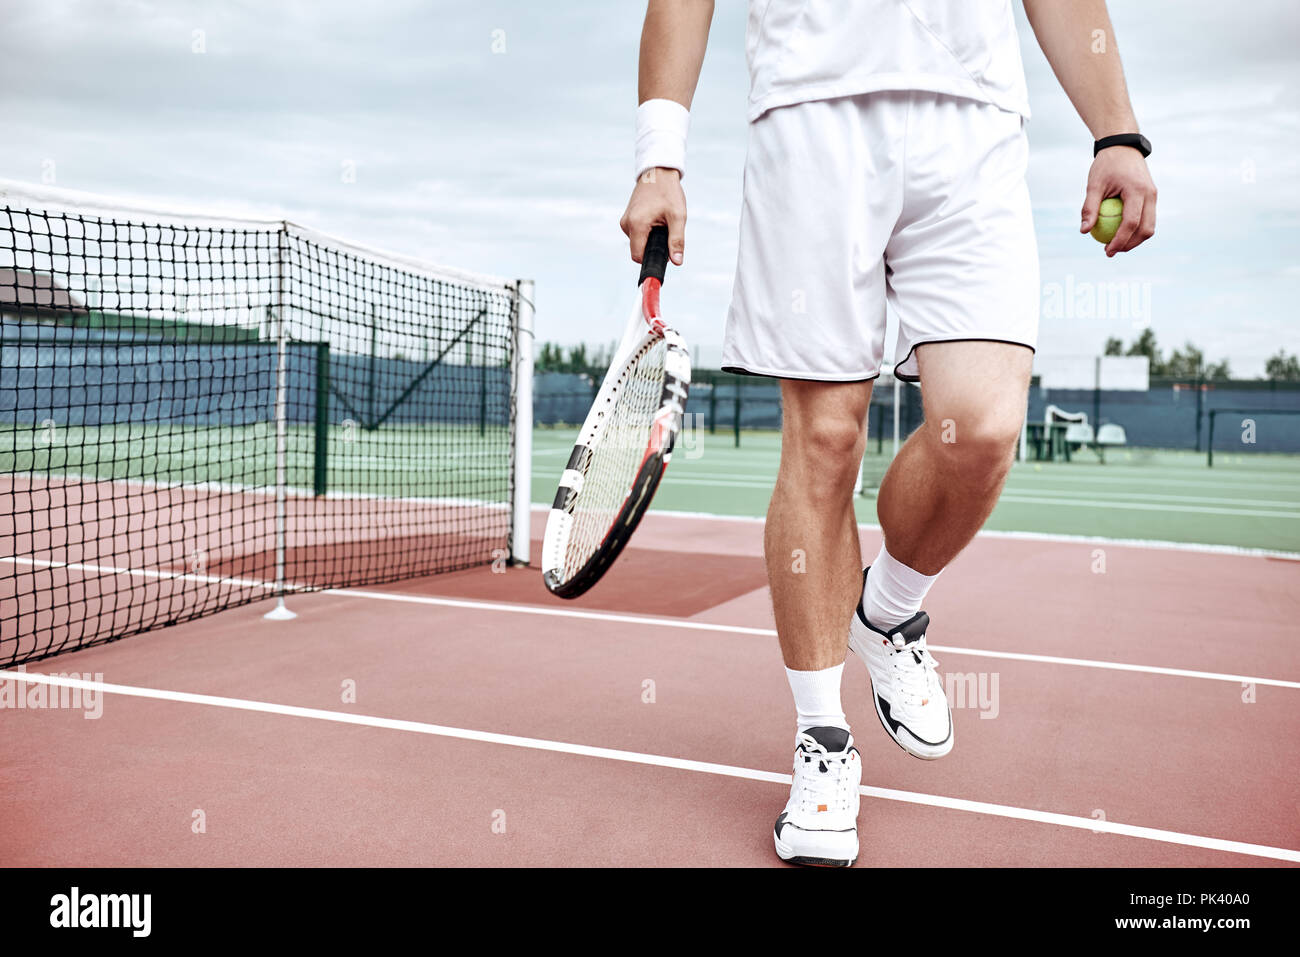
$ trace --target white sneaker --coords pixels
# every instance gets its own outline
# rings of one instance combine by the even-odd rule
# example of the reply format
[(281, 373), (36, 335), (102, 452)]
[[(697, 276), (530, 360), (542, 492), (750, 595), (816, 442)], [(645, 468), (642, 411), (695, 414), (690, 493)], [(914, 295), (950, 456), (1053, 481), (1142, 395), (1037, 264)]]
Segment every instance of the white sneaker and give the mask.
[(926, 646), (927, 615), (922, 612), (886, 632), (869, 624), (860, 601), (850, 627), (850, 647), (868, 668), (876, 711), (882, 725), (899, 746), (920, 759), (936, 759), (950, 753), (954, 742), (953, 723), (945, 692), (937, 673), (938, 662), (931, 656)]
[(834, 727), (815, 727), (800, 733), (795, 754), (791, 796), (774, 827), (775, 850), (785, 862), (824, 866), (851, 866), (856, 860), (859, 848), (856, 825), (860, 799), (861, 761), (850, 732)]

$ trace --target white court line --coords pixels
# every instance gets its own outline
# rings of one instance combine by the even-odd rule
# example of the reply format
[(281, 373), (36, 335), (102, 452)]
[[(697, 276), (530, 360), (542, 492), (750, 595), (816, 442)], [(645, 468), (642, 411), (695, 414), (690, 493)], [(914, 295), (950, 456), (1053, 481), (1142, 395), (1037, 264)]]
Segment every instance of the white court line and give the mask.
[[(1147, 495), (1137, 493), (1125, 499), (1104, 500), (1084, 498), (1053, 497), (1053, 493), (1045, 491), (1040, 494), (1027, 491), (1005, 491), (999, 496), (998, 503), (1057, 505), (1088, 508), (1226, 515), (1242, 517), (1268, 517), (1300, 519), (1300, 511), (1287, 511), (1188, 505), (1177, 505), (1130, 500), (1134, 498), (1151, 498), (1178, 499), (1173, 496)], [(687, 486), (767, 490), (771, 488), (771, 481), (759, 480), (684, 477), (679, 474), (670, 474), (665, 480), (665, 487)], [(1243, 501), (1195, 497), (1182, 497), (1187, 502)], [(1290, 502), (1280, 502), (1284, 506), (1294, 505)], [(1069, 494), (1061, 491), (1057, 496)]]
[[(681, 758), (535, 738), (443, 726), (429, 723), (209, 695), (113, 684), (43, 674), (0, 670), (0, 678), (136, 697), (335, 722), (586, 757), (786, 785), (791, 783), (791, 775)], [(1300, 851), (1031, 809), (864, 785), (859, 792), (867, 797), (1107, 833), (1222, 852), (1300, 863)]]
[[(354, 589), (324, 589), (322, 594), (489, 611), (509, 612), (549, 617), (575, 618), (607, 622), (772, 637), (776, 637), (776, 631), (771, 629), (674, 619), (547, 607), (541, 606), (457, 599), (399, 593), (377, 592)], [(1218, 673), (1107, 661), (964, 648), (941, 645), (928, 645), (931, 650), (950, 654), (963, 655), (1172, 676), (1300, 689), (1300, 681)]]
[(728, 488), (743, 488), (764, 491), (770, 491), (773, 485), (774, 475), (767, 479), (738, 479), (734, 480), (717, 478), (694, 478), (670, 473), (664, 480), (665, 484), (709, 487)]
[[(1157, 492), (1134, 492), (1130, 489), (1112, 492), (1108, 489), (1086, 489), (1048, 488), (1049, 480), (1021, 482), (1009, 481), (1000, 496), (1005, 499), (1009, 495), (1058, 495), (1086, 503), (1089, 497), (1121, 502), (1135, 502), (1139, 499), (1150, 499), (1157, 502), (1188, 502), (1212, 505), (1257, 506), (1279, 508), (1294, 508), (1300, 505), (1300, 499), (1220, 498), (1215, 495), (1173, 495)], [(722, 472), (706, 473), (687, 464), (668, 478), (680, 485), (720, 485), (741, 488), (770, 489), (776, 475), (756, 480), (752, 473), (738, 472)], [(1246, 492), (1260, 493), (1260, 486), (1239, 486)], [(1195, 487), (1222, 492), (1222, 487), (1211, 485), (1200, 485)], [(1178, 483), (1161, 479), (1161, 489)], [(1287, 492), (1300, 492), (1300, 486), (1286, 486)], [(683, 477), (682, 469), (688, 469), (689, 477)]]
[[(1129, 539), (1052, 533), (982, 529), (976, 534), (977, 539), (994, 539), (1036, 541), (1049, 543), (1092, 544), (1155, 550), (1169, 550), (1242, 557), (1272, 558), (1300, 562), (1300, 552), (1200, 543), (1189, 543), (1161, 540)], [(767, 520), (761, 516), (729, 515), (717, 513), (650, 509), (646, 514), (691, 520), (724, 521), (752, 524), (762, 524)], [(858, 523), (859, 530), (880, 532), (880, 525), (872, 523)], [(551, 506), (547, 503), (533, 503), (532, 510), (549, 514)]]
[[(776, 631), (771, 629), (669, 618), (574, 610), (565, 608), (447, 598), (394, 592), (380, 592), (349, 588), (319, 589), (322, 594), (373, 600), (597, 621), (679, 629), (775, 637)], [(1111, 670), (1300, 689), (1300, 681), (1169, 668), (1156, 666), (938, 645), (929, 645), (931, 649), (942, 653)], [(274, 591), (277, 585), (270, 582), (151, 570), (24, 558), (0, 557), (0, 561), (36, 567), (64, 568), (96, 574), (123, 574), (149, 578), (180, 580), (211, 584), (223, 584)], [(313, 591), (307, 586), (286, 581), (281, 587), (284, 592)]]
[(575, 610), (565, 608), (447, 598), (392, 592), (378, 592), (345, 588), (341, 589), (325, 589), (321, 592), (327, 595), (463, 608), (478, 610), (512, 612), (547, 617), (573, 618), (607, 622), (655, 626), (681, 629), (755, 635), (772, 638), (777, 633), (771, 629), (710, 623), (680, 619)]
[[(1270, 558), (1291, 561), (1300, 561), (1300, 552), (1229, 545), (1105, 537), (1009, 530), (981, 530), (976, 537), (995, 539), (1034, 541), (1052, 543), (1077, 544), (1096, 544), (1150, 550), (1168, 550), (1240, 557)], [(860, 526), (880, 531), (879, 525)]]
[[(1116, 485), (1127, 486), (1155, 481), (1162, 487), (1184, 486), (1219, 491), (1227, 489), (1254, 492), (1266, 489), (1300, 493), (1300, 483), (1271, 483), (1248, 481), (1235, 481), (1213, 477), (1206, 479), (1173, 479), (1162, 476), (1139, 475), (1077, 476), (1054, 473), (1034, 473), (1023, 471), (1013, 471), (1006, 482), (1007, 489), (1028, 491), (1038, 489), (1062, 494), (1133, 495), (1145, 494), (1122, 490), (1112, 492), (1103, 488), (1074, 490), (1069, 488), (1050, 488), (1058, 484), (1083, 483), (1094, 486)], [(679, 446), (674, 454), (674, 469), (680, 474), (684, 469), (695, 478), (709, 478), (757, 481), (750, 472), (737, 470), (736, 463), (711, 461), (704, 457), (692, 457)], [(770, 457), (755, 458), (757, 462), (770, 461)], [(768, 470), (774, 479), (776, 471), (775, 466)], [(1287, 501), (1282, 504), (1293, 505), (1295, 501)]]
[[(1056, 483), (1081, 483), (1098, 485), (1113, 484), (1131, 484), (1151, 481), (1154, 476), (1142, 475), (1126, 476), (1114, 474), (1108, 477), (1093, 475), (1070, 475), (1054, 472), (1035, 473), (1013, 470), (1006, 486), (1040, 487)], [(1202, 487), (1212, 489), (1233, 488), (1253, 491), (1262, 489), (1300, 492), (1300, 482), (1260, 482), (1245, 480), (1220, 479), (1217, 475), (1208, 479), (1170, 478), (1163, 476), (1154, 477), (1162, 487), (1175, 486)]]
[[(1261, 557), (1300, 561), (1300, 552), (1202, 543), (1190, 543), (1156, 540), (1130, 539), (1021, 531), (1005, 531), (982, 529), (975, 537), (982, 538), (1107, 545), (1158, 550), (1175, 550), (1227, 555)], [(207, 483), (163, 482), (139, 479), (116, 479), (70, 474), (57, 476), (63, 484), (88, 483), (108, 483), (147, 489), (178, 489), (244, 493), (266, 497), (274, 497), (274, 488), (214, 482)], [(324, 497), (329, 500), (375, 500), (426, 505), (480, 506), (501, 510), (509, 507), (501, 503), (457, 498), (418, 497), (395, 499), (381, 493), (331, 492)], [(766, 521), (762, 516), (726, 515), (717, 513), (651, 509), (647, 514), (699, 520), (759, 523)], [(317, 498), (311, 490), (289, 487), (285, 490), (290, 496), (311, 499)], [(551, 502), (547, 499), (532, 503), (532, 510), (549, 513)], [(878, 524), (859, 523), (860, 530), (880, 531)], [(38, 477), (30, 473), (10, 473), (10, 476), (33, 480)], [(22, 490), (23, 495), (42, 490), (30, 488)], [(760, 482), (752, 487), (767, 488), (771, 484)], [(692, 484), (717, 484), (709, 481)]]
[[(274, 484), (255, 485), (217, 482), (166, 481), (134, 478), (104, 478), (89, 474), (65, 473), (49, 476), (28, 471), (4, 473), (0, 480), (17, 478), (32, 482), (31, 486), (21, 489), (0, 489), (0, 493), (29, 495), (43, 493), (58, 488), (69, 488), (78, 484), (109, 484), (147, 491), (178, 490), (189, 492), (219, 492), (273, 500), (277, 493)], [(383, 493), (358, 492), (342, 490), (328, 492), (320, 497), (311, 489), (286, 485), (286, 496), (313, 501), (375, 500), (394, 505), (426, 505), (476, 507), (505, 511), (512, 509), (510, 503), (462, 497), (396, 497)], [(46, 484), (35, 484), (43, 479)]]
[[(232, 578), (191, 573), (174, 572), (156, 569), (147, 569), (67, 562), (21, 557), (0, 557), (0, 561), (29, 567), (53, 569), (66, 569), (100, 575), (125, 575), (162, 580), (176, 580), (219, 585), (229, 585), (244, 588), (257, 588), (273, 590), (277, 587), (274, 583), (250, 579)], [(284, 585), (286, 591), (299, 590), (297, 585)]]
[[(1080, 496), (1103, 497), (1108, 500), (1141, 504), (1138, 500), (1215, 505), (1272, 507), (1285, 509), (1300, 507), (1300, 500), (1274, 500), (1254, 498), (1230, 498), (1202, 495), (1177, 495), (1153, 492), (1115, 491), (1090, 489), (1082, 491), (1063, 488), (1042, 488), (1033, 483), (1014, 485), (1008, 483), (1000, 498), (1005, 500), (1010, 494), (1035, 497), (1050, 496), (1070, 497), (1074, 501), (1091, 504), (1091, 500)], [(682, 478), (680, 473), (672, 479), (680, 484), (712, 484), (743, 487), (771, 488), (771, 479), (755, 479), (740, 473), (716, 473), (713, 477), (705, 478), (694, 475), (688, 479)]]
[(1251, 509), (1171, 505), (1158, 503), (1115, 501), (1048, 497), (1013, 493), (1000, 495), (999, 501), (1020, 504), (1045, 504), (1078, 507), (1128, 510), (1227, 515), (1242, 517), (1254, 517), (1300, 519), (1300, 511), (1255, 510)]
[(940, 645), (928, 645), (929, 648), (943, 653), (1072, 666), (1214, 680), (1246, 684), (1256, 684), (1287, 688), (1300, 689), (1300, 681), (1293, 681), (1197, 671), (1153, 666), (1034, 654), (983, 650)]

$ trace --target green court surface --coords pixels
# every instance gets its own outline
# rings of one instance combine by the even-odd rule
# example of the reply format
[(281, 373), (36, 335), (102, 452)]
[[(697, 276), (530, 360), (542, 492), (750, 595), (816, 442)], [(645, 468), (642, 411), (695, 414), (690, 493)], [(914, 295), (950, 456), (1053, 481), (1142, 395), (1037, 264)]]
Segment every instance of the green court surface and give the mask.
[[(1233, 546), (1300, 553), (1300, 456), (1276, 454), (1216, 454), (1214, 468), (1207, 468), (1204, 453), (1132, 449), (1109, 452), (1105, 465), (1085, 451), (1069, 463), (1017, 463), (987, 529)], [(215, 483), (246, 487), (274, 486), (274, 428), (263, 424), (244, 427), (177, 428), (128, 426), (47, 430), (27, 425), (0, 430), (0, 473), (81, 476), (188, 484)], [(509, 435), (505, 427), (437, 426), (389, 426), (374, 432), (337, 426), (329, 430), (325, 489), (330, 493), (419, 498), (444, 496), (503, 502), (508, 485)], [(730, 433), (685, 432), (652, 507), (661, 510), (758, 517), (764, 515), (779, 461), (780, 433), (744, 432), (738, 449)], [(534, 430), (532, 501), (548, 505), (578, 430), (543, 427)], [(287, 486), (310, 491), (318, 478), (315, 433), (308, 427), (291, 427), (286, 437)], [(864, 524), (876, 521), (874, 499), (869, 494), (857, 499), (857, 515)], [(889, 441), (882, 456), (869, 455), (866, 472), (879, 476), (888, 465)]]
[[(1217, 454), (1213, 469), (1207, 468), (1205, 454), (1189, 451), (1131, 449), (1108, 452), (1105, 465), (1086, 450), (1068, 463), (1017, 463), (986, 529), (1232, 546), (1300, 553), (1300, 456), (1277, 454)], [(779, 461), (780, 433), (743, 432), (737, 449), (730, 434), (687, 433), (678, 447), (651, 508), (741, 516), (764, 515)], [(533, 501), (548, 504), (577, 431), (543, 428), (534, 431)], [(876, 522), (875, 501), (869, 494), (857, 499), (857, 516), (862, 523)], [(868, 456), (866, 472), (880, 475), (887, 464), (891, 444), (887, 440), (883, 457)]]
[[(288, 426), (285, 438), (286, 486), (311, 491), (318, 485), (326, 492), (415, 498), (457, 496), (473, 499), (505, 498), (509, 477), (510, 434), (506, 426), (420, 425), (390, 425), (371, 431), (351, 423), (331, 425), (324, 448), (319, 447), (314, 426)], [(192, 485), (207, 484), (245, 488), (274, 487), (276, 471), (276, 432), (273, 423), (262, 422), (243, 426), (171, 426), (124, 424), (90, 427), (16, 426), (0, 429), (0, 473), (60, 475)]]

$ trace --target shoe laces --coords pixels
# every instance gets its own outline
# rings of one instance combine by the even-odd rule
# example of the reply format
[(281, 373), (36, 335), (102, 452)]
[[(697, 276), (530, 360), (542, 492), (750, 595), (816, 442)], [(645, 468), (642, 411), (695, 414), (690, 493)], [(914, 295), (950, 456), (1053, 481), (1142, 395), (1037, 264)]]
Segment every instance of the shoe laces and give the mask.
[(801, 748), (796, 750), (794, 779), (799, 788), (799, 801), (805, 810), (845, 810), (850, 808), (854, 784), (851, 762), (858, 759), (852, 746), (841, 752), (829, 752), (809, 734), (799, 733), (798, 738)]
[(914, 704), (924, 705), (940, 691), (940, 683), (936, 672), (939, 664), (930, 653), (926, 644), (925, 634), (910, 643), (901, 643), (901, 638), (895, 636), (892, 642), (891, 662), (895, 690), (902, 693)]

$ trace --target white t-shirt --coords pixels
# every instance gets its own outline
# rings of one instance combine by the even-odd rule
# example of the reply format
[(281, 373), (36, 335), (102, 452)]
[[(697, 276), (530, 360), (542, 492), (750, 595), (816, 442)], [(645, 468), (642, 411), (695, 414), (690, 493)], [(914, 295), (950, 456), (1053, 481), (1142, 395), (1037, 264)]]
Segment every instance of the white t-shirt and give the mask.
[(1028, 98), (1011, 0), (750, 0), (747, 33), (747, 56), (751, 79), (748, 115), (751, 122), (769, 109), (801, 102), (887, 90), (921, 90), (975, 99), (1029, 117)]

